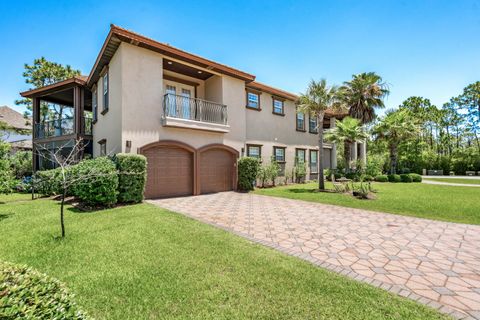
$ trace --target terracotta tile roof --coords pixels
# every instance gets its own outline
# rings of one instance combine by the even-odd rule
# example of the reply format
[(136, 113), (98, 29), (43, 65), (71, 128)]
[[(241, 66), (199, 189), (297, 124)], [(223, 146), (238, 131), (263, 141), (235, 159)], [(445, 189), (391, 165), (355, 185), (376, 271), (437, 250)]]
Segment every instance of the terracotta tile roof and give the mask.
[(0, 106), (0, 121), (7, 123), (9, 126), (15, 129), (20, 130), (31, 130), (32, 128), (28, 118), (26, 120), (22, 114), (7, 106)]

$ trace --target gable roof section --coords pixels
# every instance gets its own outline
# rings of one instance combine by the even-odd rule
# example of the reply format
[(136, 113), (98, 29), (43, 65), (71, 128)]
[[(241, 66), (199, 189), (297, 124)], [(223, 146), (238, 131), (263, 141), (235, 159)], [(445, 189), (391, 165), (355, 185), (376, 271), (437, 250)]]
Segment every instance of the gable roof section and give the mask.
[(246, 87), (249, 88), (260, 91), (272, 94), (272, 95), (280, 97), (286, 99), (294, 101), (298, 100), (298, 96), (296, 95), (283, 90), (274, 88), (259, 82), (254, 81), (247, 84), (246, 83)]
[(6, 124), (14, 129), (19, 130), (31, 130), (31, 125), (26, 124), (29, 120), (24, 118), (22, 114), (7, 106), (0, 106), (0, 121), (5, 122)]
[(159, 42), (147, 37), (119, 27), (112, 24), (108, 35), (97, 58), (88, 78), (87, 83), (89, 86), (96, 82), (103, 68), (107, 65), (122, 42), (128, 43), (160, 53), (166, 56), (199, 66), (219, 73), (228, 75), (249, 82), (254, 80), (255, 76), (239, 70), (204, 58), (184, 51), (164, 43)]
[(23, 97), (30, 98), (41, 96), (57, 91), (61, 89), (66, 89), (78, 85), (85, 86), (87, 78), (86, 76), (74, 76), (74, 77), (58, 82), (42, 87), (22, 92), (19, 94)]

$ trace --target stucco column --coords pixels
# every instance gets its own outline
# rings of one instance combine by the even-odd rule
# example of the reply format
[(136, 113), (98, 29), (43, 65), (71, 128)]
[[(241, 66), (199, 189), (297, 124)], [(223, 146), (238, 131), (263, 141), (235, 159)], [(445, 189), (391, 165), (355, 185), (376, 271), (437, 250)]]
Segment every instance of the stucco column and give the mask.
[(355, 165), (358, 157), (357, 155), (357, 151), (358, 147), (357, 146), (357, 142), (355, 141), (351, 146), (351, 161), (353, 162), (353, 166), (354, 168), (357, 166)]
[(366, 147), (366, 142), (365, 140), (361, 142), (360, 147), (360, 157), (363, 167), (367, 166), (366, 165), (367, 160)]
[[(337, 167), (337, 152), (336, 143), (334, 143), (332, 144), (331, 155), (331, 167), (332, 169), (336, 169)], [(330, 127), (331, 129), (335, 128), (336, 124), (336, 119), (335, 117), (331, 117), (330, 120)]]

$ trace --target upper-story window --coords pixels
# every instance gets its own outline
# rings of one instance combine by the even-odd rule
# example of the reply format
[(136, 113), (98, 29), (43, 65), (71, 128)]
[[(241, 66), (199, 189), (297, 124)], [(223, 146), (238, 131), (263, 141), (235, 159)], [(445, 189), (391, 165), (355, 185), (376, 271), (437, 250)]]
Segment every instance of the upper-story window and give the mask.
[(261, 158), (261, 146), (259, 145), (247, 145), (247, 156), (259, 159)]
[(305, 131), (305, 114), (301, 112), (297, 112), (296, 119), (296, 129), (299, 131)]
[(109, 108), (109, 75), (108, 70), (103, 76), (103, 108), (102, 113), (105, 113)]
[(251, 91), (247, 91), (247, 95), (246, 93), (247, 99), (247, 107), (250, 108), (260, 110), (260, 97), (259, 93)]
[(285, 162), (285, 147), (274, 147), (274, 156), (276, 161), (281, 163)]
[(92, 92), (92, 106), (93, 122), (96, 122), (98, 118), (98, 100), (97, 91), (96, 87), (95, 87)]
[(273, 97), (273, 113), (276, 114), (280, 115), (284, 115), (284, 101), (279, 99), (275, 97)]
[(309, 132), (312, 133), (318, 133), (318, 125), (317, 118), (313, 116), (310, 116), (309, 119)]

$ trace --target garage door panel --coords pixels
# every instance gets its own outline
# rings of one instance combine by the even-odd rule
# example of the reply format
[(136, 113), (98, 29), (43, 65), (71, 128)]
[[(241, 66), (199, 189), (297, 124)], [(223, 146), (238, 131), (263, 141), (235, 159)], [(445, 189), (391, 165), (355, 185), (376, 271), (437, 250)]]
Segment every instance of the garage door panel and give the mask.
[(215, 192), (228, 191), (233, 189), (235, 156), (230, 152), (223, 149), (211, 149), (200, 153), (200, 159), (199, 171), (200, 177), (200, 193), (211, 193)]
[(175, 196), (189, 195), (193, 194), (193, 154), (187, 150), (178, 147), (168, 146), (159, 146), (148, 149), (144, 153), (148, 160), (147, 173), (147, 179), (145, 195), (148, 198), (153, 198)]

